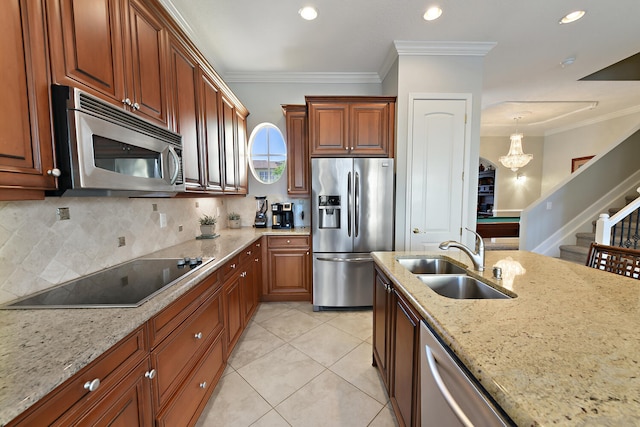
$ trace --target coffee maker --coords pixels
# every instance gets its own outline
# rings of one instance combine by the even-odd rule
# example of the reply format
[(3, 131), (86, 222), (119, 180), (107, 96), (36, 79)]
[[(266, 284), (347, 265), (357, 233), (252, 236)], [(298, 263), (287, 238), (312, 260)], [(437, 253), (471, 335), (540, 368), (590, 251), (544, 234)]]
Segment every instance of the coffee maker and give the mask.
[(294, 224), (293, 203), (275, 203), (271, 205), (272, 209), (272, 229), (290, 229), (294, 228)]
[(265, 196), (255, 196), (256, 202), (256, 213), (254, 223), (254, 228), (267, 228), (267, 217), (266, 212), (268, 208), (268, 201)]

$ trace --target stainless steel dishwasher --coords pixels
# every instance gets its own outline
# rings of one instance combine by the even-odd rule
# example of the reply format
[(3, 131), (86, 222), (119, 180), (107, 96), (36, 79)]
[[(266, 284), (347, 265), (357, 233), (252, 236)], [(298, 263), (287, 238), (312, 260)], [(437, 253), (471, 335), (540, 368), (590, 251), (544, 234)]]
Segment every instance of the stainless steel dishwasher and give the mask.
[(476, 384), (465, 370), (426, 323), (422, 320), (420, 337), (421, 399), (421, 427), (490, 426), (510, 426), (515, 424), (499, 409), (494, 404)]

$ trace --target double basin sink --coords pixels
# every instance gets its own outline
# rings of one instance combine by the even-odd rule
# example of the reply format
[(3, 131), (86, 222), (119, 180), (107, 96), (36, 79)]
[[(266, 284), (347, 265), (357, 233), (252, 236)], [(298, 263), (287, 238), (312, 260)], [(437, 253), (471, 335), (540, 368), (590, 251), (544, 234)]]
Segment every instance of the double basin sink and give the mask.
[(475, 278), (468, 275), (465, 269), (444, 259), (439, 258), (417, 257), (411, 257), (409, 258), (397, 258), (397, 262), (415, 275), (420, 280), (441, 296), (454, 299), (508, 299), (512, 297)]

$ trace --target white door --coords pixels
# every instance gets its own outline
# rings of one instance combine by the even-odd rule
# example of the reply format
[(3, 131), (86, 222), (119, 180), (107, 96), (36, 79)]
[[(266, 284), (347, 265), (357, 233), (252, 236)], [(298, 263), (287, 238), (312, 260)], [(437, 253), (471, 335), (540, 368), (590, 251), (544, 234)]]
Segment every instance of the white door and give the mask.
[(436, 248), (440, 242), (453, 239), (460, 241), (461, 236), (463, 197), (463, 183), (466, 100), (443, 100), (413, 99), (408, 152), (409, 156), (408, 163), (407, 210), (408, 238), (410, 250), (423, 250)]

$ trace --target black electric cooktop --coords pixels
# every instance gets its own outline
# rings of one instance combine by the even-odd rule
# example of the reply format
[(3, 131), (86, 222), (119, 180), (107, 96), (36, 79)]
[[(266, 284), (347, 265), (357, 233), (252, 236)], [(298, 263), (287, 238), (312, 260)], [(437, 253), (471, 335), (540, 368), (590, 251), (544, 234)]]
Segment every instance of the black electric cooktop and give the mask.
[(161, 259), (136, 259), (65, 283), (55, 287), (27, 297), (1, 307), (5, 309), (50, 308), (108, 308), (137, 307), (179, 279), (203, 266), (214, 258), (197, 259), (183, 258), (163, 258)]

